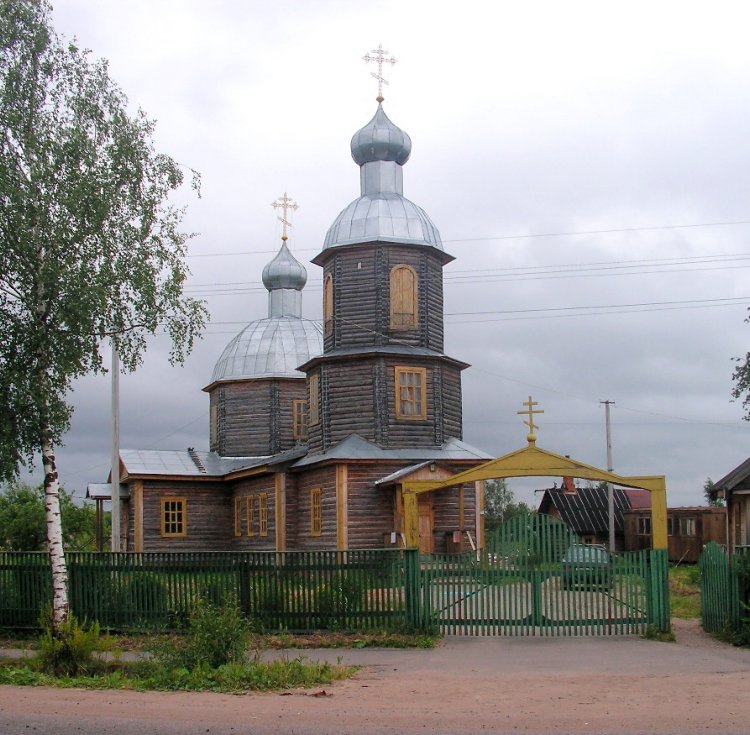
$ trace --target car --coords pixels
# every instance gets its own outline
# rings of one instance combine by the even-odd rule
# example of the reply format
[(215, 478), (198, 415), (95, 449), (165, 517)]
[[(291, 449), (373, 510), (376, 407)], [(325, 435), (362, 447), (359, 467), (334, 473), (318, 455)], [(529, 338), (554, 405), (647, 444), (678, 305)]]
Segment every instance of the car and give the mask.
[(568, 547), (561, 560), (561, 585), (563, 589), (572, 589), (576, 587), (597, 587), (608, 590), (611, 586), (612, 580), (612, 558), (604, 545), (576, 543)]

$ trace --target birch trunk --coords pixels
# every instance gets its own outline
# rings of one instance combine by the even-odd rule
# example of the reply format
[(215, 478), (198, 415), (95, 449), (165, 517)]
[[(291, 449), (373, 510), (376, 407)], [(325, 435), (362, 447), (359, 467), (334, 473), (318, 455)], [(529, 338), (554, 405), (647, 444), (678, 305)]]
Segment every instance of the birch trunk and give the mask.
[[(53, 602), (52, 600), (53, 612), (52, 621), (54, 631), (62, 623), (68, 619), (69, 613), (68, 588), (68, 577), (63, 542), (59, 494), (59, 483), (53, 444), (50, 438), (45, 438), (42, 448), (42, 458), (44, 471), (45, 508), (46, 514), (47, 544), (50, 558), (51, 568)], [(46, 432), (47, 437), (51, 434)]]

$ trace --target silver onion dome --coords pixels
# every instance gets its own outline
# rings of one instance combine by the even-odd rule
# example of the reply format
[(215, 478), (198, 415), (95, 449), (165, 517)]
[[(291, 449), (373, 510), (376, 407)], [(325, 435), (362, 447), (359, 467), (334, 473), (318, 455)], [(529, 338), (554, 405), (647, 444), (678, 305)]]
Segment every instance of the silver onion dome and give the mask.
[(301, 292), (307, 282), (307, 272), (303, 265), (292, 255), (284, 241), (278, 253), (263, 269), (262, 278), (264, 285), (269, 291), (276, 289), (293, 289)]
[(407, 133), (392, 123), (385, 113), (380, 103), (376, 112), (370, 121), (352, 137), (351, 150), (354, 161), (360, 166), (366, 163), (376, 161), (393, 161), (401, 165), (405, 164), (408, 160), (411, 152), (411, 140)]
[(301, 297), (307, 278), (306, 270), (290, 252), (284, 239), (280, 250), (263, 271), (263, 282), (269, 292), (268, 317), (249, 323), (226, 347), (214, 368), (211, 383), (262, 378), (303, 378), (304, 374), (296, 368), (323, 352), (323, 338), (321, 324), (301, 318)]
[(324, 250), (350, 244), (380, 241), (427, 246), (443, 249), (439, 232), (424, 210), (403, 196), (403, 165), (407, 162), (411, 152), (411, 140), (407, 134), (391, 122), (379, 104), (374, 117), (353, 136), (351, 144), (352, 157), (360, 167), (361, 196), (349, 204), (338, 216), (326, 234)]

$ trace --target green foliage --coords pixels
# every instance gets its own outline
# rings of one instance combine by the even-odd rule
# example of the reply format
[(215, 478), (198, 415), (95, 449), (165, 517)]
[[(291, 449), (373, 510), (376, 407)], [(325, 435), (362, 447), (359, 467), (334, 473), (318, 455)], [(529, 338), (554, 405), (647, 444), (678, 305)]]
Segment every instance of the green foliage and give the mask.
[(357, 671), (359, 667), (323, 662), (310, 662), (302, 656), (291, 660), (281, 659), (269, 662), (255, 661), (247, 665), (229, 664), (213, 669), (206, 666), (199, 666), (192, 670), (181, 668), (169, 670), (143, 662), (131, 664), (121, 662), (109, 665), (94, 673), (58, 677), (50, 676), (27, 664), (15, 662), (0, 665), (0, 685), (5, 684), (20, 686), (49, 686), (97, 689), (115, 689), (185, 691), (207, 691), (233, 693), (250, 690), (259, 691), (271, 691), (315, 686), (349, 678)]
[(180, 669), (192, 671), (199, 667), (207, 667), (212, 669), (231, 664), (243, 664), (246, 660), (250, 639), (251, 627), (242, 615), (236, 600), (230, 598), (220, 605), (216, 605), (204, 598), (197, 598), (190, 613), (188, 629), (183, 639), (167, 639), (157, 642), (152, 649), (155, 661), (160, 668), (170, 671)]
[(507, 486), (507, 481), (503, 478), (484, 481), (484, 503), (485, 525), (486, 530), (492, 530), (511, 518), (534, 512), (525, 502), (515, 500), (514, 492)]
[[(0, 493), (0, 550), (17, 551), (40, 551), (46, 549), (46, 525), (43, 486), (34, 487), (18, 482), (10, 482), (5, 485)], [(75, 504), (70, 495), (61, 488), (60, 495), (64, 545), (69, 550), (93, 550), (95, 546), (96, 526), (96, 513), (93, 506), (85, 504), (81, 506)]]
[(708, 477), (705, 482), (703, 487), (705, 500), (707, 505), (715, 507), (724, 507), (725, 503), (724, 499), (718, 496), (718, 492), (712, 479)]
[(145, 623), (150, 626), (164, 627), (169, 619), (169, 611), (167, 591), (158, 574), (146, 572), (134, 574), (123, 587), (117, 608), (114, 612), (125, 624), (132, 624)]
[(59, 37), (53, 28), (48, 0), (0, 1), (0, 219), (0, 478), (13, 479), (43, 445), (56, 444), (68, 428), (72, 409), (66, 398), (73, 380), (87, 373), (104, 371), (100, 346), (109, 338), (116, 343), (124, 369), (133, 370), (142, 358), (148, 337), (163, 327), (172, 338), (172, 360), (183, 360), (205, 323), (206, 313), (203, 303), (182, 295), (188, 272), (184, 262), (187, 235), (180, 230), (183, 211), (170, 205), (167, 197), (184, 182), (179, 163), (153, 149), (154, 123), (141, 111), (131, 114), (127, 98), (110, 78), (106, 61), (93, 61), (85, 51)]
[(74, 615), (70, 615), (67, 620), (53, 627), (51, 608), (43, 614), (41, 622), (43, 632), (39, 639), (37, 658), (38, 665), (43, 672), (57, 677), (64, 676), (68, 677), (91, 672), (96, 663), (94, 654), (100, 647), (100, 630), (98, 624), (94, 623), (88, 626), (80, 624)]
[(672, 618), (689, 619), (700, 618), (701, 612), (700, 571), (698, 565), (682, 565), (669, 568), (670, 613)]

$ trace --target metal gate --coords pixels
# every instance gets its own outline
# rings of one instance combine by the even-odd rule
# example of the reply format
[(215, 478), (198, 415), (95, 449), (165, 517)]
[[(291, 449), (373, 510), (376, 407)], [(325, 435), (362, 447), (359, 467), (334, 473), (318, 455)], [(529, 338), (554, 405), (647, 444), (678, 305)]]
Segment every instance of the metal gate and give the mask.
[(486, 549), (477, 552), (423, 557), (423, 603), (425, 615), (445, 633), (475, 635), (604, 635), (642, 632), (649, 624), (667, 631), (669, 622), (666, 552), (648, 550), (611, 555), (601, 548), (584, 545), (563, 522), (545, 515), (529, 514), (510, 519), (487, 539)]

